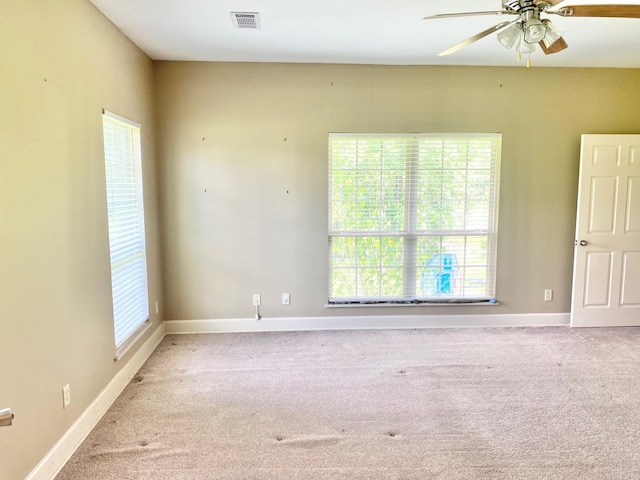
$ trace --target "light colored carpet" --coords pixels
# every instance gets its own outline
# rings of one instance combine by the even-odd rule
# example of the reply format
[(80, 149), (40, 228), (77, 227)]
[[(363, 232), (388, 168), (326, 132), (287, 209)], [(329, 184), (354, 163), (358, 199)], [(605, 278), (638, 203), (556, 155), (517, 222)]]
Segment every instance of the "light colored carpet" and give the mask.
[(569, 480), (640, 479), (640, 328), (580, 329), (542, 328), (393, 330), (223, 334), (167, 336), (59, 475), (58, 480), (116, 479), (121, 480), (281, 479), (285, 480), (330, 479), (556, 479)]

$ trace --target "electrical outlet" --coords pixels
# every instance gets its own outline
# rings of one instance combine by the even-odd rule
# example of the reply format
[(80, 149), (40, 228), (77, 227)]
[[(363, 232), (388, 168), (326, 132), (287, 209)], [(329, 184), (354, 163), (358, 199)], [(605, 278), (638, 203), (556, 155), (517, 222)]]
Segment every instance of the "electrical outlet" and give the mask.
[(285, 305), (290, 305), (290, 293), (283, 293), (282, 296), (282, 304)]
[(553, 290), (549, 289), (548, 289), (544, 291), (544, 301), (552, 301), (553, 295)]
[(255, 306), (261, 306), (261, 295), (259, 294), (253, 294), (253, 301), (252, 305)]
[(63, 408), (65, 408), (66, 409), (69, 405), (71, 401), (70, 387), (69, 384), (68, 384), (63, 387), (62, 391), (63, 397)]

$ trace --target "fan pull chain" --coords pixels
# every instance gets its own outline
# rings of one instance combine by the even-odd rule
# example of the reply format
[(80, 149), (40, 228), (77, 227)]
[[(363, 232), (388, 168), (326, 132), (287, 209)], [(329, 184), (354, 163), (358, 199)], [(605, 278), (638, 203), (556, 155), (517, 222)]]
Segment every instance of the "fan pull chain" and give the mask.
[[(531, 64), (530, 55), (530, 53), (528, 53), (526, 64), (526, 68), (530, 68)], [(517, 52), (517, 59), (519, 63), (522, 59), (521, 52)]]

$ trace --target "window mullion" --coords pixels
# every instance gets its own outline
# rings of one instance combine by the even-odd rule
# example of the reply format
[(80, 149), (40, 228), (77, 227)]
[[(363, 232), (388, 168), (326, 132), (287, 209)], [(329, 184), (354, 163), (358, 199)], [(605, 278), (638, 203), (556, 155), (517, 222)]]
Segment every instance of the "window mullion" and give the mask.
[(417, 250), (417, 238), (416, 234), (417, 226), (418, 175), (418, 140), (415, 136), (407, 140), (405, 194), (406, 198), (405, 219), (404, 259), (403, 270), (403, 293), (405, 297), (416, 297), (416, 272)]

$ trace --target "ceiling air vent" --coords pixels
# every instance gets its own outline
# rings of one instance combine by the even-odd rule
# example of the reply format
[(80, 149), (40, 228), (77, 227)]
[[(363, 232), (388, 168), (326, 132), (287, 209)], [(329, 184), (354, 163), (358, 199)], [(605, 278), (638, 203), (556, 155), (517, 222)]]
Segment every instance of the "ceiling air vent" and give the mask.
[(260, 24), (259, 13), (255, 12), (231, 12), (232, 20), (235, 28), (246, 29), (260, 29)]

